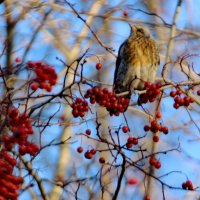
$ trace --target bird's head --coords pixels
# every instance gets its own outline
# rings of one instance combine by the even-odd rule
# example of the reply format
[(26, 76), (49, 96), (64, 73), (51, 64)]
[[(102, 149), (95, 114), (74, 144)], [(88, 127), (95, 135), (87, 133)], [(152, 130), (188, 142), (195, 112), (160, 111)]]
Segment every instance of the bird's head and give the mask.
[(148, 30), (140, 26), (130, 25), (129, 23), (130, 29), (131, 27), (131, 31), (130, 35), (136, 37), (145, 37), (149, 38), (150, 36), (150, 34)]

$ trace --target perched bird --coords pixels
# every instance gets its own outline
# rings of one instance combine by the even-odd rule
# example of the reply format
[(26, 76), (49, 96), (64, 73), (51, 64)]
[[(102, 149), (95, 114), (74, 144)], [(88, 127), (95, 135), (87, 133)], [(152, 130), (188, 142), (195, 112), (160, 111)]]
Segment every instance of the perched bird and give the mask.
[(131, 93), (135, 90), (140, 90), (144, 89), (144, 83), (148, 81), (152, 83), (155, 81), (157, 72), (158, 66), (160, 62), (159, 53), (155, 41), (150, 37), (150, 33), (144, 27), (138, 26), (130, 25), (131, 30), (130, 35), (121, 45), (119, 49), (118, 56), (116, 62), (116, 67), (114, 75), (114, 90), (116, 94), (121, 93), (126, 91), (130, 91), (129, 98)]

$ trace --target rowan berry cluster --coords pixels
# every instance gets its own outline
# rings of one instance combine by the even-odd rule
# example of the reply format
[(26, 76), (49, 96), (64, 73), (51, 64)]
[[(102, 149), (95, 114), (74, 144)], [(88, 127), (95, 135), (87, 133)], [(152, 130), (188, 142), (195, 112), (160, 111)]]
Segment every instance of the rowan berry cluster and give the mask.
[(95, 154), (96, 154), (96, 150), (95, 149), (91, 149), (91, 150), (86, 151), (84, 155), (86, 159), (92, 159)]
[(88, 102), (85, 100), (80, 99), (82, 98), (76, 98), (75, 102), (74, 103), (73, 102), (71, 106), (72, 108), (72, 114), (75, 118), (81, 116), (79, 117), (83, 117), (85, 116), (85, 112), (89, 111), (88, 110)]
[(12, 175), (14, 166), (16, 166), (17, 162), (16, 159), (12, 158), (10, 154), (3, 149), (3, 150), (0, 151), (0, 178), (1, 176), (0, 183), (0, 200), (10, 199), (11, 200), (17, 200), (18, 196), (18, 194), (17, 190), (20, 189), (21, 185), (23, 182), (23, 178)]
[(48, 93), (49, 92), (52, 90), (52, 86), (56, 85), (57, 75), (54, 68), (53, 67), (39, 61), (35, 62), (34, 61), (30, 61), (28, 62), (27, 63), (27, 67), (33, 69), (36, 75), (36, 77), (33, 81), (32, 86), (31, 84), (31, 89), (35, 91), (39, 88), (41, 89), (45, 89)]
[(160, 82), (156, 83), (157, 84), (152, 84), (149, 82), (145, 82), (144, 85), (144, 89), (146, 89), (146, 93), (141, 95), (140, 95), (138, 103), (139, 105), (144, 104), (148, 102), (153, 102), (155, 101), (157, 96), (160, 94), (160, 90), (161, 86), (162, 86)]
[(164, 126), (163, 126), (156, 121), (158, 120), (152, 120), (150, 126), (149, 125), (145, 125), (144, 127), (144, 131), (146, 132), (150, 130), (151, 132), (155, 133), (159, 131), (163, 132), (164, 134), (168, 134), (168, 127)]
[(161, 165), (160, 161), (156, 159), (154, 155), (152, 155), (149, 160), (149, 164), (153, 166), (157, 169), (158, 169), (162, 166)]
[(183, 92), (179, 89), (175, 90), (177, 91), (172, 91), (170, 92), (170, 96), (174, 98), (174, 102), (173, 106), (176, 110), (177, 109), (182, 106), (188, 107), (190, 104), (191, 103), (195, 102), (194, 101), (192, 98), (184, 95), (181, 97), (182, 93)]
[(134, 137), (129, 137), (127, 140), (126, 147), (128, 148), (132, 148), (133, 145), (137, 145), (138, 143), (138, 139)]
[(130, 99), (122, 97), (117, 97), (114, 93), (110, 92), (109, 92), (108, 88), (105, 88), (101, 89), (100, 87), (96, 86), (94, 88), (88, 89), (85, 95), (85, 98), (90, 98), (90, 103), (93, 104), (97, 102), (100, 106), (104, 106), (110, 114), (112, 117), (112, 115), (119, 116), (119, 114), (125, 112), (129, 104)]
[(9, 151), (13, 148), (14, 144), (18, 144), (19, 146), (19, 152), (22, 156), (23, 155), (27, 153), (33, 156), (37, 154), (39, 150), (39, 147), (33, 143), (31, 143), (28, 141), (28, 136), (34, 133), (33, 132), (32, 126), (30, 122), (30, 120), (27, 114), (25, 113), (20, 114), (19, 110), (13, 107), (10, 107), (8, 110), (8, 118), (7, 125), (11, 131), (13, 133), (9, 135), (6, 134), (2, 136), (2, 138), (4, 145), (5, 149)]
[(189, 190), (194, 190), (194, 188), (192, 182), (189, 180), (185, 181), (187, 182), (182, 183), (182, 188), (186, 190), (188, 189)]
[[(85, 158), (88, 159), (92, 159), (95, 154), (96, 154), (96, 150), (94, 149), (90, 149), (92, 150), (87, 150), (84, 155)], [(83, 147), (79, 146), (77, 149), (77, 152), (81, 154), (83, 151), (84, 150)], [(105, 164), (105, 158), (104, 157), (100, 157), (99, 159), (99, 163), (103, 164), (104, 162)]]

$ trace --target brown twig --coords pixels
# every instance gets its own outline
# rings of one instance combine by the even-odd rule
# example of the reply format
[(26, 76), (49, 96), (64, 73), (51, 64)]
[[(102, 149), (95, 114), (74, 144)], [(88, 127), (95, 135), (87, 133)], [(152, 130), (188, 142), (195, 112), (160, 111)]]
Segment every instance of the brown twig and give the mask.
[(113, 50), (112, 49), (107, 47), (100, 39), (90, 26), (85, 19), (84, 20), (81, 16), (76, 10), (73, 5), (66, 0), (65, 1), (74, 12), (81, 21), (83, 21), (88, 28), (91, 32), (94, 37), (101, 46), (107, 51), (115, 57), (117, 57), (113, 52)]

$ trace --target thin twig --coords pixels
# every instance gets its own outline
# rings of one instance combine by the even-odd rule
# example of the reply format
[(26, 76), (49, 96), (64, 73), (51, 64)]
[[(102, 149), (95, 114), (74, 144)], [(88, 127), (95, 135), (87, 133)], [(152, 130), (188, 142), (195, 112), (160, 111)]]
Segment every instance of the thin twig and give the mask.
[(76, 10), (73, 6), (72, 4), (65, 0), (65, 1), (74, 12), (81, 21), (83, 21), (88, 28), (91, 32), (92, 34), (100, 45), (107, 51), (115, 57), (118, 57), (112, 52), (114, 51), (110, 48), (109, 48), (101, 41), (97, 35), (89, 25), (86, 20), (81, 17), (81, 16)]
[(178, 1), (175, 12), (173, 19), (173, 21), (170, 34), (170, 38), (167, 46), (167, 51), (165, 63), (166, 61), (166, 63), (170, 61), (170, 56), (173, 46), (174, 42), (173, 44), (173, 38), (175, 37), (176, 31), (176, 25), (180, 11), (180, 10), (183, 0), (178, 0)]
[(123, 159), (122, 167), (120, 175), (118, 181), (116, 189), (113, 197), (112, 200), (116, 200), (119, 193), (121, 187), (121, 183), (125, 172), (126, 166), (125, 168), (126, 162), (126, 158), (124, 154), (122, 152), (121, 155)]

